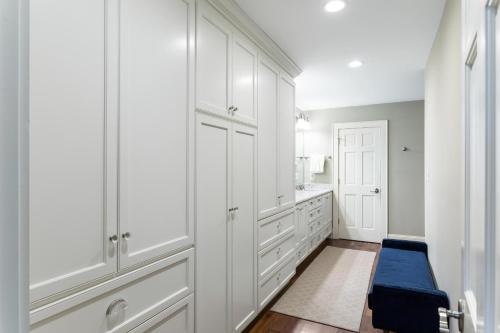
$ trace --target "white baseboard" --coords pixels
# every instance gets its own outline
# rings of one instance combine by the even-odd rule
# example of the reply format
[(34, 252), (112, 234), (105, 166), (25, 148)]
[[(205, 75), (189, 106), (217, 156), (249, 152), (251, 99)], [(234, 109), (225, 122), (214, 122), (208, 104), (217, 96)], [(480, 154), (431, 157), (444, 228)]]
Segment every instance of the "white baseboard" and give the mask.
[(394, 234), (390, 234), (389, 233), (388, 238), (393, 239), (403, 240), (418, 241), (425, 242), (425, 237), (421, 236), (406, 235)]

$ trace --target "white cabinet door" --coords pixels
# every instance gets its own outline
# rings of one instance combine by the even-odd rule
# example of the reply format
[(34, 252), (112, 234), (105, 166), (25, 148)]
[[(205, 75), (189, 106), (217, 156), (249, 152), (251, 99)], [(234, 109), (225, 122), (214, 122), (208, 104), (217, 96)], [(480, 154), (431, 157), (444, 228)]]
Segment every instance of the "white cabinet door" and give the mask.
[(256, 125), (257, 119), (257, 72), (258, 54), (256, 46), (240, 33), (235, 31), (233, 35), (232, 52), (233, 59), (232, 62), (232, 100), (231, 105), (234, 111), (234, 117), (239, 120), (251, 124)]
[(30, 19), (30, 139), (30, 199), (29, 215), (30, 226), (30, 300), (35, 301), (104, 276), (116, 271), (116, 253), (114, 245), (107, 239), (116, 233), (116, 189), (112, 184), (117, 175), (105, 169), (113, 170), (113, 161), (106, 159), (106, 152), (114, 150), (105, 137), (114, 135), (112, 119), (117, 110), (106, 107), (106, 34), (106, 2), (102, 0), (38, 0), (29, 3)]
[(279, 158), (278, 165), (279, 174), (278, 183), (278, 194), (280, 210), (285, 210), (295, 206), (295, 109), (295, 85), (291, 78), (281, 75), (280, 79), (279, 90), (278, 133), (279, 137), (278, 142), (278, 154)]
[(197, 9), (198, 14), (197, 25), (197, 65), (196, 72), (197, 80), (196, 107), (201, 110), (227, 116), (229, 115), (229, 102), (231, 94), (230, 90), (231, 46), (231, 24), (225, 19), (210, 5), (204, 1), (199, 1)]
[(231, 196), (229, 182), (231, 178), (230, 169), (230, 152), (231, 122), (201, 114), (197, 114), (196, 131), (196, 159), (197, 163), (196, 172), (197, 189), (196, 194), (197, 237), (196, 258), (196, 329), (198, 333), (217, 333), (229, 331), (228, 320), (229, 315), (228, 310), (229, 291), (228, 268), (230, 261), (228, 247), (229, 236), (228, 229), (230, 200)]
[(192, 127), (194, 108), (190, 101), (193, 95), (194, 41), (194, 0), (121, 0), (120, 83), (120, 173), (119, 182), (121, 250), (120, 268), (129, 267), (193, 243), (193, 218), (192, 204), (193, 186), (191, 174), (193, 166), (191, 157), (194, 133)]
[(298, 245), (299, 246), (303, 245), (307, 240), (308, 234), (308, 208), (307, 204), (300, 204), (296, 209), (296, 237)]
[(231, 255), (232, 311), (232, 332), (241, 332), (253, 318), (257, 310), (257, 263), (256, 259), (257, 247), (256, 223), (257, 219), (256, 207), (257, 145), (257, 132), (254, 128), (233, 124), (232, 141), (232, 167), (233, 171), (232, 184), (232, 207), (238, 208), (232, 215), (230, 226), (232, 231)]
[(262, 57), (259, 59), (258, 90), (258, 122), (259, 126), (258, 149), (258, 199), (259, 219), (270, 216), (278, 211), (278, 167), (277, 146), (278, 142), (277, 129), (278, 95), (279, 73), (276, 64)]

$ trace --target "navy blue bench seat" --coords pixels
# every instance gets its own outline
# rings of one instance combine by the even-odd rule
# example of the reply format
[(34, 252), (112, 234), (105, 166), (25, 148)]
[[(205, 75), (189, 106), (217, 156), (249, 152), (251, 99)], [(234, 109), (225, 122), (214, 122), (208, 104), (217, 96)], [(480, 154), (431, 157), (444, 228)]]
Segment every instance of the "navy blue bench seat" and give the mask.
[(439, 333), (439, 320), (438, 307), (449, 309), (449, 300), (446, 293), (438, 289), (427, 256), (427, 243), (420, 242), (385, 239), (382, 245), (376, 270), (368, 296), (368, 305), (372, 312), (372, 321), (374, 328), (400, 333)]

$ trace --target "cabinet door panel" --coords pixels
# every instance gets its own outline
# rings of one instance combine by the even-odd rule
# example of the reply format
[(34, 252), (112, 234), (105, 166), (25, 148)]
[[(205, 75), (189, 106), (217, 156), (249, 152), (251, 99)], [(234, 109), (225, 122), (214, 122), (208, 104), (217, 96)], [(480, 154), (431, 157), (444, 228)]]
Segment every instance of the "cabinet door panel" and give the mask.
[(196, 198), (197, 233), (196, 278), (196, 329), (198, 333), (227, 332), (229, 288), (228, 271), (229, 256), (228, 243), (230, 236), (227, 231), (228, 219), (228, 211), (231, 195), (228, 185), (230, 178), (230, 123), (210, 116), (197, 114), (196, 143), (196, 159), (197, 163), (196, 174), (197, 185)]
[(233, 202), (232, 207), (238, 207), (231, 222), (232, 236), (232, 258), (231, 262), (232, 292), (232, 331), (239, 332), (252, 320), (257, 308), (257, 286), (256, 279), (257, 275), (256, 248), (256, 223), (257, 219), (256, 212), (256, 161), (257, 143), (256, 130), (235, 124), (232, 139), (233, 145), (232, 154), (233, 171), (232, 184)]
[(230, 92), (230, 86), (229, 82), (230, 72), (230, 55), (231, 33), (230, 24), (213, 8), (207, 3), (203, 2), (199, 2), (198, 10), (197, 31), (197, 38), (196, 42), (197, 48), (197, 108), (206, 111), (213, 112), (219, 114), (228, 115), (228, 107)]
[(35, 301), (112, 273), (116, 270), (116, 256), (114, 245), (107, 238), (115, 233), (116, 221), (105, 216), (108, 211), (115, 211), (116, 189), (107, 187), (106, 180), (117, 176), (104, 172), (110, 161), (105, 158), (108, 116), (114, 111), (106, 109), (106, 55), (105, 42), (106, 2), (102, 0), (77, 1), (73, 0), (40, 0), (30, 2), (30, 217), (30, 299)]
[(284, 76), (280, 76), (279, 97), (278, 128), (279, 141), (278, 139), (278, 154), (279, 158), (278, 167), (279, 172), (278, 187), (278, 194), (280, 197), (279, 203), (281, 209), (287, 209), (295, 206), (295, 86), (292, 80)]
[(232, 105), (238, 108), (234, 114), (236, 118), (242, 121), (252, 124), (256, 124), (257, 116), (257, 49), (249, 40), (239, 33), (234, 32), (232, 53), (233, 57), (232, 98)]
[(258, 152), (259, 156), (258, 161), (258, 184), (259, 218), (264, 218), (277, 212), (278, 208), (278, 184), (277, 180), (278, 174), (277, 143), (277, 121), (278, 95), (279, 73), (276, 66), (269, 61), (263, 59), (259, 59), (258, 92), (258, 121), (259, 125)]
[(121, 52), (120, 169), (120, 230), (122, 234), (129, 232), (131, 236), (127, 239), (121, 238), (120, 268), (128, 267), (186, 246), (193, 243), (193, 216), (191, 208), (192, 183), (190, 177), (192, 165), (191, 150), (193, 136), (189, 124), (194, 112), (191, 105), (193, 52), (191, 47), (194, 29), (194, 0), (121, 0)]

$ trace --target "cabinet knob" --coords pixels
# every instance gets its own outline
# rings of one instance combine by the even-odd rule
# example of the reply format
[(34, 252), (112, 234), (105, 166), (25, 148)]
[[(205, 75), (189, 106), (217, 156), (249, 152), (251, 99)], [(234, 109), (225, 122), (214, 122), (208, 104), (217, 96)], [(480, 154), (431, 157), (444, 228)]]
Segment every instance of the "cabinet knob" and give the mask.
[(116, 235), (111, 236), (109, 237), (109, 241), (113, 243), (114, 244), (116, 244), (118, 241), (118, 236)]
[(131, 238), (131, 233), (129, 232), (125, 232), (127, 233), (123, 233), (122, 236), (123, 239), (128, 240)]

